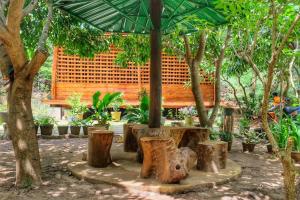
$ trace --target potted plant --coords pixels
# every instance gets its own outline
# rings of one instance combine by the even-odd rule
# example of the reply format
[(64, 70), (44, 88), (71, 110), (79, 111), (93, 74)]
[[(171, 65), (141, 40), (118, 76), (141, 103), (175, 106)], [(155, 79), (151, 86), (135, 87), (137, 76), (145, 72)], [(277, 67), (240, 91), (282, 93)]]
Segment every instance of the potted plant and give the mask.
[(83, 119), (83, 114), (88, 111), (88, 107), (87, 107), (86, 103), (81, 101), (82, 95), (77, 93), (75, 93), (71, 95), (67, 98), (67, 104), (70, 106), (69, 115), (70, 116), (74, 119), (74, 118), (79, 120)]
[(52, 117), (48, 115), (42, 115), (44, 116), (39, 116), (37, 119), (37, 121), (40, 127), (41, 133), (41, 135), (52, 135), (54, 125), (56, 122), (54, 118), (55, 117)]
[(128, 121), (128, 123), (147, 124), (148, 124), (149, 120), (149, 113), (150, 103), (150, 99), (147, 93), (146, 92), (142, 92), (140, 95), (139, 100), (139, 107), (132, 107), (130, 106), (127, 108), (125, 117)]
[(107, 93), (102, 97), (104, 98), (100, 99), (101, 93), (102, 92), (98, 91), (93, 95), (92, 99), (92, 103), (93, 113), (90, 117), (90, 119), (94, 119), (98, 122), (94, 125), (100, 128), (103, 128), (108, 129), (109, 125), (108, 122), (111, 118), (110, 113), (109, 115), (108, 108), (110, 107), (115, 103), (122, 101), (122, 93), (118, 92), (111, 93)]
[(220, 132), (219, 136), (221, 141), (223, 141), (228, 143), (228, 151), (231, 151), (233, 137), (231, 133), (227, 132)]
[(57, 125), (59, 135), (64, 135), (68, 134), (68, 130), (69, 126), (67, 124), (61, 123), (62, 124), (58, 124), (58, 127)]
[(295, 119), (289, 117), (281, 119), (278, 124), (273, 125), (273, 130), (275, 138), (279, 144), (279, 148), (286, 148), (288, 138), (292, 138), (294, 142), (293, 149), (291, 156), (295, 161), (296, 162), (300, 162), (300, 118), (299, 116)]
[(112, 107), (113, 111), (111, 113), (112, 121), (116, 121), (117, 122), (121, 120), (121, 114), (122, 114), (120, 110), (120, 107), (124, 102), (122, 98), (122, 96), (119, 97), (121, 98), (116, 101), (112, 103)]
[(181, 115), (184, 116), (185, 124), (187, 126), (193, 126), (194, 120), (193, 122), (193, 117), (197, 115), (197, 113), (194, 107), (190, 106), (191, 107), (186, 107), (179, 109), (179, 113), (183, 114)]
[(72, 135), (78, 135), (80, 134), (81, 126), (82, 123), (81, 120), (77, 119), (73, 119), (72, 121), (71, 119), (70, 126), (70, 131)]
[(248, 130), (244, 130), (242, 133), (243, 140), (242, 144), (243, 148), (243, 152), (247, 151), (252, 152), (253, 152), (256, 145), (257, 144), (260, 142), (260, 138), (254, 131)]

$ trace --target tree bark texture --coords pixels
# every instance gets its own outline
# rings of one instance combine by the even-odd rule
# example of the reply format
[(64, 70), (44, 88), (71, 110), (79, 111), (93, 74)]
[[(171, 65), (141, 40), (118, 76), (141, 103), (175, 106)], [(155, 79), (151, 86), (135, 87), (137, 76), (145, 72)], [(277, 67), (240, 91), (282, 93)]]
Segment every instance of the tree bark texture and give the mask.
[(192, 167), (196, 159), (196, 155), (193, 151), (188, 148), (182, 149), (177, 149), (173, 139), (169, 138), (151, 137), (142, 137), (141, 140), (141, 144), (143, 151), (144, 155), (144, 159), (143, 164), (141, 171), (141, 177), (147, 178), (154, 174), (159, 181), (163, 183), (179, 183), (183, 179), (187, 177), (190, 167)]
[(25, 76), (16, 76), (14, 80), (10, 82), (10, 87), (8, 93), (9, 120), (8, 124), (10, 132), (15, 155), (16, 161), (16, 185), (21, 187), (25, 186), (29, 186), (32, 184), (41, 184), (41, 169), (39, 151), (37, 139), (35, 132), (35, 127), (33, 121), (32, 111), (31, 104), (31, 99), (33, 79), (29, 79)]

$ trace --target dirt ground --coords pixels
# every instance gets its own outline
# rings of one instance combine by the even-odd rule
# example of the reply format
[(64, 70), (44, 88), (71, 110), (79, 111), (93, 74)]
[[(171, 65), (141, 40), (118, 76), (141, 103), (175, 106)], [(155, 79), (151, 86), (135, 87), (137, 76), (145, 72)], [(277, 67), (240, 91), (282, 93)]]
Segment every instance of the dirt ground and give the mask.
[[(264, 199), (283, 199), (283, 194), (281, 172), (281, 164), (271, 155), (266, 153), (266, 147), (262, 145), (257, 147), (255, 153), (241, 153), (241, 144), (237, 141), (233, 144), (233, 149), (230, 153), (230, 158), (238, 163), (242, 166), (242, 175), (238, 180), (222, 185), (216, 186), (212, 189), (205, 189), (197, 188), (195, 191), (182, 194), (176, 194), (171, 196), (139, 191), (129, 191), (106, 184), (91, 184), (74, 178), (66, 168), (67, 164), (72, 157), (85, 151), (87, 147), (87, 139), (61, 139), (59, 140), (39, 140), (42, 160), (43, 176), (43, 185), (37, 188), (17, 190), (13, 185), (15, 172), (14, 166), (15, 164), (11, 142), (6, 140), (0, 140), (0, 200), (19, 200), (69, 199), (75, 200), (80, 199), (103, 199), (112, 200), (135, 199), (139, 200), (146, 199), (161, 200), (182, 199), (186, 199), (190, 200), (195, 199), (219, 199), (223, 200), (236, 199), (253, 199), (257, 200)], [(300, 191), (299, 184), (296, 188)], [(298, 191), (298, 199), (300, 199), (300, 195)]]

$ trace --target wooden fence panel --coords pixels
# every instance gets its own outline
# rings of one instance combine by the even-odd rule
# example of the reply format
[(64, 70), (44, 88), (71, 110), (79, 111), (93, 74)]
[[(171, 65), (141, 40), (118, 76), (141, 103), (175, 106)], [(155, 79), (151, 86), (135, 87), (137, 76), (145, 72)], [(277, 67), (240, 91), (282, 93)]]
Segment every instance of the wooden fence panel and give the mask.
[[(77, 56), (72, 56), (64, 54), (63, 49), (56, 46), (54, 50), (51, 99), (45, 101), (53, 105), (66, 105), (65, 99), (73, 93), (81, 93), (84, 100), (90, 103), (91, 97), (94, 92), (98, 90), (103, 93), (120, 91), (124, 93), (124, 97), (128, 104), (136, 105), (138, 102), (138, 93), (143, 88), (149, 89), (149, 62), (144, 66), (135, 66), (131, 64), (126, 68), (122, 68), (116, 65), (114, 61), (118, 52), (115, 48), (111, 48), (109, 53), (101, 53), (96, 55), (93, 59), (81, 58)], [(189, 80), (189, 72), (188, 67), (184, 60), (180, 60), (175, 56), (168, 56), (163, 53), (162, 60), (163, 103), (164, 107), (178, 107), (194, 105), (193, 95), (190, 88), (184, 86)], [(200, 86), (203, 91), (205, 103), (207, 107), (213, 106), (214, 100), (214, 92), (213, 75), (206, 75), (201, 71), (201, 82)]]

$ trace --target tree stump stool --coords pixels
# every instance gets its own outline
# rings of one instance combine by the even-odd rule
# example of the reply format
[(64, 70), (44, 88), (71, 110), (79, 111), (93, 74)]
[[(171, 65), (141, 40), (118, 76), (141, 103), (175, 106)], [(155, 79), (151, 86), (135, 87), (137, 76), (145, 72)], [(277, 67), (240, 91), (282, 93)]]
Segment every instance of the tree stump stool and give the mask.
[(99, 167), (101, 168), (106, 167), (112, 162), (111, 160), (110, 151), (113, 139), (113, 133), (112, 131), (95, 129), (89, 129), (88, 132), (88, 154), (87, 156), (88, 164), (93, 167)]
[(137, 152), (138, 147), (138, 143), (136, 138), (133, 134), (132, 130), (133, 128), (136, 124), (124, 124), (123, 126), (124, 142), (124, 152)]
[(188, 147), (195, 151), (196, 153), (197, 149), (197, 146), (199, 142), (203, 142), (208, 140), (209, 139), (210, 131), (208, 128), (194, 127), (182, 127), (185, 131), (180, 143), (179, 142), (179, 147)]
[(196, 160), (196, 155), (193, 151), (188, 148), (182, 149), (178, 149), (175, 144), (173, 138), (149, 137), (141, 137), (140, 141), (144, 156), (143, 164), (140, 174), (142, 178), (147, 178), (151, 176), (151, 175), (155, 175), (158, 180), (162, 183), (179, 183), (183, 179), (187, 177), (190, 167), (192, 167), (193, 163), (192, 159)]
[(197, 157), (198, 155), (197, 164), (197, 169), (200, 170), (207, 172), (211, 172), (218, 173), (220, 169), (225, 169), (226, 167), (226, 162), (228, 154), (227, 143), (228, 142), (218, 141), (206, 141), (204, 142), (200, 142), (197, 147)]

